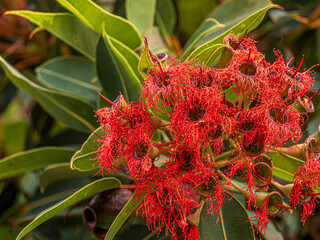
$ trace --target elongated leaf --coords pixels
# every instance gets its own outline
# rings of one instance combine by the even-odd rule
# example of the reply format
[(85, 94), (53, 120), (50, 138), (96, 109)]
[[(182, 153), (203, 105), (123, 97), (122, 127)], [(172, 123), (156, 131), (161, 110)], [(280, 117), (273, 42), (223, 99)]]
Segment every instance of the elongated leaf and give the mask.
[(58, 57), (51, 59), (40, 66), (37, 70), (37, 76), (42, 83), (48, 87), (69, 93), (83, 98), (93, 102), (97, 100), (97, 91), (101, 92), (102, 89), (98, 80), (96, 76), (94, 62), (91, 61), (83, 57), (73, 56), (68, 57)]
[(146, 33), (148, 29), (152, 27), (154, 23), (154, 19), (156, 6), (156, 0), (127, 0), (126, 3), (126, 13), (128, 20), (134, 24), (137, 28), (142, 36)]
[(4, 149), (7, 155), (10, 155), (24, 150), (26, 141), (28, 123), (27, 119), (23, 119), (25, 120), (19, 120), (15, 121), (9, 120), (3, 123), (2, 129), (4, 134)]
[(21, 174), (27, 171), (33, 170), (37, 169), (42, 168), (51, 164), (66, 162), (69, 162), (71, 158), (75, 151), (71, 149), (67, 148), (59, 147), (43, 147), (41, 148), (33, 149), (15, 154), (2, 159), (1, 158), (0, 165), (0, 179), (2, 179)]
[(176, 13), (173, 1), (171, 0), (158, 0), (157, 3), (155, 16), (155, 20), (156, 24), (159, 28), (162, 34), (165, 38), (169, 38), (172, 34), (174, 30), (176, 25), (177, 19)]
[(291, 182), (293, 179), (294, 175), (298, 168), (300, 166), (304, 164), (304, 161), (286, 154), (278, 152), (268, 152), (267, 154), (272, 160), (274, 164), (273, 171), (273, 175), (284, 180)]
[[(75, 153), (72, 157), (70, 164), (70, 167), (77, 170), (82, 171), (89, 171), (93, 169), (93, 164), (94, 166), (95, 161), (91, 161), (96, 157), (96, 150), (98, 149), (99, 145), (97, 141), (98, 140), (98, 136), (93, 133), (89, 136), (89, 137), (83, 144), (80, 150)], [(101, 135), (105, 134), (101, 127), (94, 131), (98, 134)]]
[(102, 34), (102, 23), (105, 22), (105, 26), (104, 30), (111, 37), (116, 39), (133, 49), (137, 48), (141, 45), (142, 41), (139, 33), (135, 27), (132, 23), (125, 19), (110, 13), (104, 10), (100, 7), (90, 0), (57, 0), (60, 4), (71, 12), (77, 17), (85, 24), (96, 31)]
[(135, 52), (125, 45), (117, 40), (110, 37), (110, 39), (115, 48), (119, 51), (122, 56), (124, 57), (131, 67), (131, 68), (137, 77), (140, 78), (140, 75), (138, 69), (139, 57)]
[(134, 209), (138, 207), (142, 200), (137, 200), (133, 195), (131, 198), (124, 207), (115, 219), (109, 229), (104, 239), (106, 240), (113, 239), (121, 227), (124, 223), (130, 216), (133, 212)]
[(86, 132), (91, 131), (95, 129), (97, 125), (96, 119), (94, 117), (94, 110), (92, 106), (88, 103), (79, 98), (60, 92), (54, 90), (50, 90), (40, 86), (34, 83), (29, 80), (15, 69), (0, 56), (0, 65), (5, 71), (9, 79), (19, 88), (30, 94), (31, 96), (35, 98), (44, 109), (56, 119), (60, 121), (70, 127), (77, 130)]
[(16, 239), (18, 240), (25, 236), (29, 232), (31, 231), (42, 223), (48, 220), (60, 212), (74, 204), (84, 199), (88, 198), (101, 191), (112, 189), (116, 188), (119, 185), (121, 185), (121, 183), (118, 179), (110, 177), (111, 178), (107, 178), (101, 179), (89, 184), (73, 194), (68, 198), (62, 201), (41, 213), (29, 224), (20, 232)]
[(189, 54), (192, 49), (201, 38), (211, 32), (218, 30), (225, 27), (226, 26), (220, 23), (216, 20), (212, 18), (209, 18), (204, 21), (204, 22), (191, 37), (186, 44), (184, 48), (184, 52), (180, 55), (184, 56)]
[(207, 67), (211, 67), (219, 58), (220, 57), (222, 52), (227, 46), (223, 44), (217, 44), (207, 48), (198, 54), (195, 58), (200, 60), (200, 62), (204, 63)]
[(70, 163), (68, 162), (64, 162), (66, 163), (59, 163), (52, 165), (48, 166), (47, 168), (43, 170), (39, 176), (39, 183), (42, 191), (48, 187), (49, 186), (59, 181), (87, 176), (92, 176), (98, 171), (95, 169), (90, 170), (92, 171), (85, 172), (81, 172), (76, 170), (72, 170), (70, 167)]
[[(96, 66), (99, 80), (108, 98), (112, 99), (110, 100), (116, 99), (120, 92), (125, 96), (128, 101), (138, 101), (140, 93), (140, 81), (131, 67), (128, 61), (120, 51), (115, 47), (110, 38), (105, 32), (100, 39), (97, 48)], [(138, 64), (138, 58), (137, 61)]]
[(206, 211), (207, 205), (205, 204), (202, 210), (200, 217), (200, 222), (198, 226), (199, 230), (200, 240), (213, 240), (211, 239), (219, 240), (231, 240), (235, 239), (240, 240), (246, 240), (255, 239), (252, 225), (249, 219), (248, 213), (241, 203), (234, 196), (229, 202), (230, 195), (226, 193), (226, 197), (224, 199), (224, 204), (223, 204), (221, 217), (219, 223), (217, 223), (217, 216), (210, 215), (206, 216)]
[(190, 56), (193, 58), (201, 52), (207, 48), (212, 46), (223, 42), (223, 38), (232, 31), (234, 34), (243, 33), (247, 30), (249, 32), (258, 26), (258, 25), (262, 20), (269, 9), (278, 7), (278, 5), (272, 4), (271, 6), (271, 2), (267, 0), (259, 0), (255, 1), (245, 0), (231, 0), (233, 1), (228, 1), (216, 8), (214, 12), (210, 16), (226, 26), (226, 27), (213, 33), (208, 35), (209, 36), (204, 39), (209, 41), (200, 46), (193, 51)]
[(147, 75), (147, 71), (148, 69), (153, 67), (154, 65), (150, 55), (149, 50), (148, 41), (145, 41), (145, 47), (141, 54), (138, 66), (138, 69), (141, 75), (141, 76), (146, 77)]
[(95, 59), (95, 48), (99, 38), (99, 34), (86, 26), (74, 16), (70, 14), (66, 13), (46, 13), (30, 11), (7, 11), (6, 14), (11, 14), (23, 17), (27, 19), (33, 23), (45, 29), (69, 45), (90, 59), (94, 61)]

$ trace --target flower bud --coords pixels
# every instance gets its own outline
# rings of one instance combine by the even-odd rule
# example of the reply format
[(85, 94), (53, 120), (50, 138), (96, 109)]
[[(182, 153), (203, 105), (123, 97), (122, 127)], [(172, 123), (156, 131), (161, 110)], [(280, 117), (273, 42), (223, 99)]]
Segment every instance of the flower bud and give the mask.
[(267, 209), (269, 217), (270, 216), (276, 216), (282, 209), (281, 205), (283, 204), (283, 199), (279, 192), (273, 191), (274, 192), (266, 193), (258, 193), (257, 195), (256, 202), (256, 206), (260, 208), (265, 204), (267, 204)]

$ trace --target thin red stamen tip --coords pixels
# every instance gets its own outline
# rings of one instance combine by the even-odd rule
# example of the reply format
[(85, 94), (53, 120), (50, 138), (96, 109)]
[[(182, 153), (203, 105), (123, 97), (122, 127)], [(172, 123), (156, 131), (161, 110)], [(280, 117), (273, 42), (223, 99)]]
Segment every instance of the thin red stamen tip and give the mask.
[(114, 105), (114, 102), (113, 102), (107, 98), (103, 96), (100, 92), (97, 92), (101, 98), (102, 98), (109, 103), (109, 104)]
[(2, 16), (4, 16), (8, 13), (6, 11), (2, 13)]
[(312, 101), (313, 98), (319, 93), (320, 89), (318, 89), (318, 91), (314, 93), (312, 97), (310, 97), (310, 100), (309, 98), (308, 102)]
[(315, 150), (317, 151), (308, 151), (311, 153), (320, 153), (320, 150)]
[(275, 203), (269, 202), (269, 204), (275, 206), (286, 209), (292, 209), (292, 207), (284, 206), (285, 205), (280, 205)]
[(239, 47), (241, 43), (244, 39), (247, 34), (248, 29), (247, 28), (244, 34), (240, 40), (238, 42), (234, 49), (235, 50)]
[(103, 137), (95, 132), (93, 132), (95, 135), (101, 139), (103, 139)]
[(249, 50), (249, 54), (247, 59), (245, 73), (247, 75), (249, 63), (250, 61), (251, 51), (251, 47)]
[(308, 193), (302, 192), (303, 195), (312, 196), (316, 196), (320, 195), (320, 193)]
[(285, 10), (282, 6), (278, 5), (277, 6), (278, 8), (283, 11)]
[(302, 58), (300, 63), (298, 67), (294, 73), (291, 78), (294, 79), (294, 78), (302, 66), (304, 59), (304, 55), (302, 55)]

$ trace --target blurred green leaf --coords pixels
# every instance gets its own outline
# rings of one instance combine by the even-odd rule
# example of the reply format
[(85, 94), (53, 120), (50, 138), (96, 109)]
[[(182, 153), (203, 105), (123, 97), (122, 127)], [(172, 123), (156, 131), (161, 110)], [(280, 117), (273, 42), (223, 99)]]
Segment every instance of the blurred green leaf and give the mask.
[(113, 239), (121, 227), (124, 223), (130, 216), (133, 212), (134, 209), (138, 207), (142, 200), (143, 199), (137, 200), (133, 195), (117, 216), (110, 227), (104, 239), (106, 240)]
[(75, 151), (72, 149), (61, 147), (42, 147), (26, 151), (20, 152), (2, 159), (1, 158), (0, 165), (0, 179), (2, 179), (21, 174), (27, 171), (38, 169), (52, 164), (64, 162), (69, 162), (71, 158)]
[(212, 10), (218, 5), (218, 1), (206, 0), (197, 1), (189, 0), (179, 0), (174, 2), (177, 8), (178, 14), (178, 31), (183, 41), (185, 41), (192, 35), (205, 19)]
[(145, 42), (145, 46), (141, 54), (138, 66), (138, 69), (141, 75), (141, 76), (146, 77), (147, 75), (147, 71), (148, 69), (153, 67), (154, 65), (149, 52), (149, 47), (147, 39)]
[(217, 215), (206, 215), (207, 208), (207, 204), (205, 203), (200, 216), (200, 222), (198, 226), (199, 230), (199, 235), (201, 240), (221, 239), (222, 240), (231, 240), (235, 239), (240, 240), (255, 240), (252, 223), (249, 221), (249, 217), (247, 211), (241, 203), (234, 197), (230, 200), (232, 194), (226, 194), (224, 199), (224, 203), (222, 209), (222, 213), (218, 223), (217, 220)]
[(97, 174), (97, 170), (92, 168), (92, 170), (87, 172), (83, 172), (75, 170), (70, 169), (70, 163), (65, 162), (67, 163), (60, 163), (51, 165), (44, 169), (40, 174), (38, 178), (39, 184), (42, 191), (48, 187), (49, 186), (59, 181), (81, 177), (86, 176), (93, 176), (96, 172)]
[(142, 41), (139, 33), (135, 27), (132, 23), (125, 19), (115, 15), (107, 12), (93, 2), (94, 1), (87, 0), (57, 0), (61, 5), (71, 12), (89, 27), (102, 34), (102, 23), (105, 22), (105, 26), (104, 30), (109, 36), (118, 40), (133, 49), (137, 48), (141, 45)]
[(274, 165), (273, 170), (273, 175), (277, 177), (287, 181), (292, 182), (293, 180), (294, 175), (298, 168), (300, 166), (304, 164), (304, 161), (286, 154), (278, 152), (268, 152), (267, 154), (272, 160)]
[(155, 22), (156, 24), (159, 28), (162, 34), (165, 38), (169, 38), (172, 35), (176, 25), (177, 19), (176, 12), (173, 1), (171, 0), (157, 0), (156, 10), (155, 15)]
[(211, 67), (214, 63), (216, 63), (219, 58), (220, 57), (222, 52), (227, 46), (223, 44), (218, 44), (214, 45), (205, 49), (193, 58), (199, 59), (201, 63), (204, 63), (207, 67)]
[(155, 54), (164, 53), (169, 53), (169, 51), (166, 44), (161, 35), (158, 27), (153, 27), (149, 29), (150, 30), (146, 33), (145, 37), (148, 39), (149, 47)]
[[(99, 139), (98, 136), (93, 133), (89, 136), (89, 137), (83, 144), (80, 150), (78, 151), (72, 156), (70, 164), (71, 168), (74, 169), (81, 171), (91, 171), (93, 168), (95, 161), (91, 161), (97, 156), (96, 151), (98, 149), (99, 145), (97, 141)], [(101, 127), (97, 129), (96, 128), (95, 132), (100, 135), (104, 135), (105, 134)]]
[(27, 19), (33, 23), (42, 27), (84, 55), (90, 59), (94, 61), (95, 59), (95, 49), (97, 42), (99, 38), (99, 34), (94, 31), (86, 26), (74, 16), (70, 14), (66, 13), (47, 13), (28, 11), (7, 11), (6, 14), (11, 14), (23, 17)]
[(26, 137), (27, 134), (28, 120), (26, 119), (22, 120), (14, 120), (16, 121), (9, 120), (4, 123), (2, 127), (4, 134), (4, 148), (6, 155), (10, 155), (17, 152), (22, 151), (25, 149)]
[[(140, 81), (136, 75), (136, 72), (132, 69), (130, 64), (124, 56), (115, 46), (112, 42), (109, 36), (104, 32), (103, 35), (100, 39), (97, 47), (96, 54), (96, 67), (99, 80), (105, 92), (107, 97), (113, 100), (117, 98), (120, 92), (124, 95), (127, 101), (138, 101), (139, 99), (141, 89), (140, 88)], [(138, 67), (138, 57), (136, 62)], [(124, 48), (121, 50), (125, 50)]]
[(89, 184), (78, 191), (72, 195), (68, 198), (60, 202), (48, 209), (39, 214), (36, 218), (21, 231), (16, 239), (17, 240), (21, 239), (29, 232), (44, 222), (48, 220), (60, 212), (74, 204), (84, 199), (88, 198), (101, 191), (117, 188), (118, 185), (121, 185), (121, 183), (118, 179), (110, 177), (111, 178), (107, 178), (101, 179)]
[(69, 95), (65, 93), (54, 90), (47, 89), (36, 84), (32, 82), (24, 76), (14, 68), (1, 57), (0, 58), (0, 65), (5, 71), (9, 79), (19, 88), (23, 90), (28, 93), (37, 100), (42, 107), (57, 120), (58, 120), (70, 127), (77, 130), (86, 132), (91, 131), (95, 129), (97, 125), (96, 119), (94, 117), (94, 109), (88, 102), (84, 101), (80, 98), (73, 96)]
[(225, 27), (226, 26), (220, 23), (216, 20), (212, 18), (207, 18), (197, 30), (190, 38), (184, 47), (184, 50), (182, 54), (180, 55), (183, 56), (188, 55), (193, 48), (200, 39), (204, 36), (209, 33)]
[(127, 0), (126, 3), (126, 11), (127, 19), (135, 25), (139, 31), (142, 36), (153, 26), (156, 6), (156, 0)]
[(57, 57), (53, 58), (46, 62), (37, 69), (37, 76), (41, 82), (49, 88), (51, 88), (66, 92), (75, 95), (93, 102), (95, 102), (97, 98), (97, 91), (101, 92), (102, 89), (100, 85), (96, 76), (94, 62), (91, 61), (83, 57), (75, 56), (68, 56), (66, 57)]
[(212, 14), (209, 15), (210, 18), (214, 18), (226, 27), (216, 31), (201, 40), (205, 41), (209, 41), (196, 48), (191, 54), (191, 58), (193, 58), (201, 52), (207, 48), (212, 46), (223, 42), (223, 38), (231, 32), (231, 31), (235, 34), (243, 33), (247, 30), (249, 32), (258, 26), (258, 25), (262, 20), (269, 9), (276, 8), (279, 6), (271, 3), (271, 2), (267, 0), (259, 0), (255, 1), (249, 0), (230, 0), (232, 1), (227, 1), (215, 9)]

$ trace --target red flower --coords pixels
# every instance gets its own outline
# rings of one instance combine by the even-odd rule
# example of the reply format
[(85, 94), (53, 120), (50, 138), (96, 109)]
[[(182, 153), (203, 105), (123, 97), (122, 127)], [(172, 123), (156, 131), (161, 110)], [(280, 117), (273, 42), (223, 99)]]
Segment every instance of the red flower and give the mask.
[(303, 204), (303, 211), (301, 216), (301, 220), (304, 224), (307, 218), (313, 213), (315, 209), (315, 205), (317, 201), (317, 193), (314, 193), (315, 189), (317, 189), (320, 178), (320, 165), (319, 158), (313, 158), (308, 160), (304, 165), (300, 166), (294, 176), (294, 184), (291, 191), (289, 204), (294, 208), (296, 208), (297, 204)]

